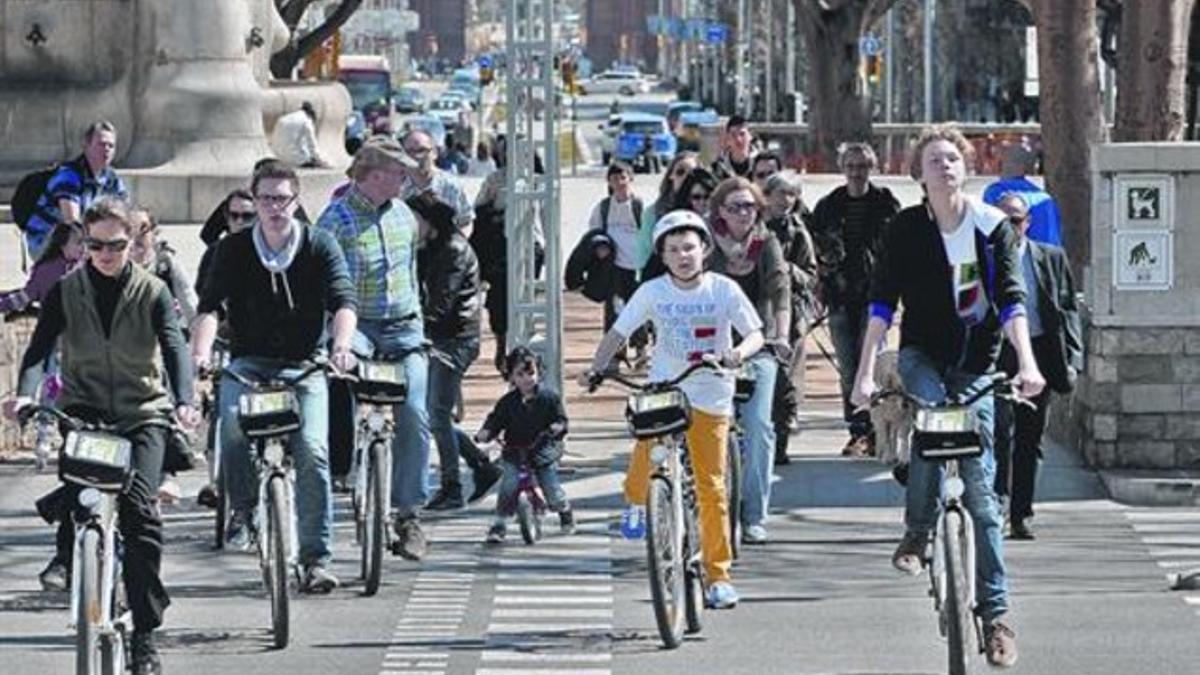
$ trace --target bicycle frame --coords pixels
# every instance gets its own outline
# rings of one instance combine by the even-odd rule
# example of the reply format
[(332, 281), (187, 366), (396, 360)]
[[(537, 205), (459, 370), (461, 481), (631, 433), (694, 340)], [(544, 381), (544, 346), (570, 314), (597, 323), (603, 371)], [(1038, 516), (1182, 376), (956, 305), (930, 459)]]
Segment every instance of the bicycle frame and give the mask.
[[(117, 616), (117, 603), (121, 602), (121, 557), (118, 552), (120, 537), (117, 527), (117, 493), (101, 491), (91, 487), (80, 492), (75, 510), (75, 535), (72, 556), (76, 563), (83, 558), (84, 532), (95, 531), (100, 534), (99, 605), (95, 612), (88, 610), (87, 616), (96, 617), (97, 647), (101, 653), (110, 650), (115, 662), (107, 663), (113, 669), (103, 675), (119, 675), (123, 672), (124, 640), (133, 628), (131, 611), (125, 606)], [(73, 563), (71, 572), (69, 628), (76, 629), (75, 617), (81, 616), (80, 604), (84, 602), (81, 565)], [(114, 640), (122, 646), (113, 651), (111, 644)]]
[[(395, 424), (391, 405), (358, 401), (358, 418), (353, 470), (355, 478), (352, 498), (356, 521), (360, 527), (365, 516), (364, 502), (366, 493), (369, 488), (369, 462), (366, 453), (375, 442), (382, 442), (388, 449), (389, 466), (384, 483), (386, 493), (390, 493), (391, 483), (390, 469), (391, 445), (395, 430)], [(390, 502), (390, 494), (388, 494), (389, 503), (380, 506), (388, 509)]]

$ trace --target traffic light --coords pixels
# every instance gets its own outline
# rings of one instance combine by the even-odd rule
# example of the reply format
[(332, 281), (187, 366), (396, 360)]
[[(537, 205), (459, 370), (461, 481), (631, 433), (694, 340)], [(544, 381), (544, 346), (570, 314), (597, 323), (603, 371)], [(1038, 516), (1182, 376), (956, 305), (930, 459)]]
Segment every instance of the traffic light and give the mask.
[(877, 85), (881, 81), (882, 69), (882, 57), (878, 55), (867, 56), (866, 68), (867, 78), (872, 85)]

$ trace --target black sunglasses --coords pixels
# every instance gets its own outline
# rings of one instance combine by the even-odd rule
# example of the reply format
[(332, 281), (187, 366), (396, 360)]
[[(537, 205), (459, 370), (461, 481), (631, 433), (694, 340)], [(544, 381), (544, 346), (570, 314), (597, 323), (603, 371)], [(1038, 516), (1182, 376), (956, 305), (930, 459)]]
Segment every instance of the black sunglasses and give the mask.
[(85, 239), (84, 244), (89, 251), (98, 252), (102, 250), (117, 253), (124, 251), (130, 243), (128, 239), (102, 240), (89, 237)]
[(228, 213), (228, 220), (233, 221), (249, 221), (256, 217), (256, 212), (252, 211), (242, 212), (232, 211)]

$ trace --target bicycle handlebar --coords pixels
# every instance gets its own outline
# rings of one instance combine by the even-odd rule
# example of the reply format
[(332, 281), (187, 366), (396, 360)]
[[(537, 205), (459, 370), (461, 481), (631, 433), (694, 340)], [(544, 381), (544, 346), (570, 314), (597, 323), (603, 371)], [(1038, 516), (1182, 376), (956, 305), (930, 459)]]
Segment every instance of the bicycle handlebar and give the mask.
[(293, 387), (311, 375), (319, 371), (334, 371), (331, 365), (324, 361), (307, 361), (300, 364), (304, 367), (299, 374), (285, 378), (272, 378), (265, 380), (258, 380), (239, 373), (230, 367), (225, 367), (221, 369), (222, 374), (229, 376), (243, 385), (252, 389), (260, 389), (270, 384), (277, 383), (286, 387)]
[(1021, 396), (1012, 386), (1013, 382), (1008, 376), (1002, 373), (998, 373), (991, 376), (991, 383), (979, 391), (964, 399), (961, 395), (952, 397), (941, 403), (930, 402), (915, 396), (902, 389), (893, 388), (880, 390), (871, 395), (868, 407), (874, 407), (887, 398), (899, 397), (921, 408), (937, 408), (955, 406), (969, 406), (988, 395), (994, 393), (1000, 398), (1033, 407), (1032, 402)]
[(676, 386), (700, 369), (708, 369), (723, 375), (735, 372), (710, 360), (702, 360), (694, 363), (673, 379), (659, 382), (637, 382), (618, 373), (605, 374), (596, 372), (589, 382), (588, 391), (593, 392), (606, 380), (613, 380), (631, 389), (644, 392), (659, 390)]

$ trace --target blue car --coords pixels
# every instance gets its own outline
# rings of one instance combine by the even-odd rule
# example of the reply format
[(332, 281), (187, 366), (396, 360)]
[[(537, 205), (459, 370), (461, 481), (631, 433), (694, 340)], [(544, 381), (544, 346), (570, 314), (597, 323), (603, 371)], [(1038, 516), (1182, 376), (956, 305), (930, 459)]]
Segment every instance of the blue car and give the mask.
[(651, 172), (657, 173), (672, 160), (676, 152), (676, 140), (669, 130), (665, 116), (640, 113), (627, 113), (622, 115), (614, 146), (614, 158), (631, 164), (636, 171)]

